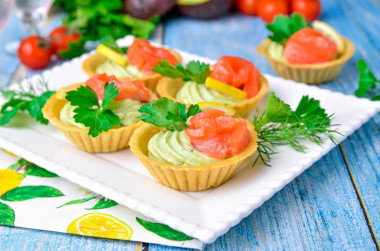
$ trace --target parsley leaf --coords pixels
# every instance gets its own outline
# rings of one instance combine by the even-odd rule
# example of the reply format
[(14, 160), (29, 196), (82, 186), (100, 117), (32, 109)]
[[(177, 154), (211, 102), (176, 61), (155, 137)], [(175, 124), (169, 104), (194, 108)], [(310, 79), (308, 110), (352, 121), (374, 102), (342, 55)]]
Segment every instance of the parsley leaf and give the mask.
[(151, 104), (145, 104), (140, 107), (139, 111), (141, 114), (140, 119), (145, 122), (161, 127), (171, 130), (180, 131), (184, 130), (188, 127), (187, 122), (188, 118), (193, 116), (201, 112), (201, 111), (198, 105), (191, 105), (186, 112), (186, 107), (185, 105), (171, 100), (164, 97), (158, 100), (153, 100)]
[(296, 32), (304, 28), (309, 27), (310, 27), (310, 23), (306, 22), (303, 16), (298, 14), (293, 14), (289, 17), (285, 16), (277, 16), (272, 24), (267, 24), (267, 29), (273, 33), (273, 34), (269, 36), (269, 40), (270, 39), (275, 42), (280, 43), (284, 45), (289, 37)]
[(298, 105), (295, 111), (291, 110), (290, 106), (281, 101), (273, 92), (268, 95), (268, 103), (266, 111), (262, 113), (257, 109), (252, 123), (253, 123), (258, 135), (258, 156), (255, 163), (260, 159), (264, 164), (269, 166), (272, 154), (276, 154), (275, 149), (276, 146), (289, 145), (297, 151), (304, 152), (308, 149), (299, 141), (302, 139), (307, 139), (319, 145), (323, 144), (321, 135), (325, 135), (333, 142), (337, 144), (338, 142), (333, 134), (340, 134), (337, 130), (331, 129), (331, 119), (332, 115), (328, 115), (324, 109), (320, 107), (320, 102), (307, 96), (303, 96)]
[[(375, 89), (376, 87), (376, 82), (380, 83), (380, 79), (376, 79), (374, 75), (364, 60), (365, 59), (360, 59), (358, 62), (357, 67), (360, 73), (359, 82), (359, 86), (357, 90), (355, 91), (355, 95), (358, 97), (363, 97), (371, 90)], [(372, 97), (372, 100), (377, 101), (375, 100), (380, 100), (380, 95)]]
[(75, 115), (74, 116), (75, 122), (80, 123), (84, 125), (90, 129), (88, 134), (93, 137), (97, 137), (100, 133), (108, 131), (114, 125), (120, 125), (120, 118), (110, 110), (108, 108), (109, 104), (115, 99), (119, 92), (117, 87), (112, 83), (106, 83), (104, 87), (104, 95), (102, 103), (100, 105), (97, 95), (90, 87), (86, 86), (81, 86), (76, 90), (68, 92), (66, 98), (72, 105), (77, 107), (74, 111)]
[(160, 60), (158, 64), (154, 66), (153, 71), (162, 75), (173, 79), (178, 78), (182, 79), (184, 81), (193, 81), (199, 84), (204, 84), (207, 77), (211, 74), (211, 70), (209, 65), (198, 61), (190, 61), (187, 65), (185, 69), (181, 64), (177, 64), (174, 66), (165, 60)]
[(0, 126), (9, 123), (19, 111), (27, 111), (31, 117), (36, 119), (39, 122), (43, 124), (48, 124), (48, 120), (44, 118), (42, 113), (42, 109), (46, 102), (55, 92), (48, 90), (47, 83), (45, 80), (41, 79), (39, 83), (34, 86), (29, 82), (26, 87), (23, 87), (20, 82), (18, 90), (1, 90), (0, 93), (7, 101), (0, 109)]

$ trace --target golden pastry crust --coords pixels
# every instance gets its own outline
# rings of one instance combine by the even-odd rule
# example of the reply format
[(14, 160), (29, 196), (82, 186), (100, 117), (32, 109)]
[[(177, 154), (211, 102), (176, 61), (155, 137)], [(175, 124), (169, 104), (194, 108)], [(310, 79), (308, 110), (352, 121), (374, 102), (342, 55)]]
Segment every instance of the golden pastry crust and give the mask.
[(133, 153), (143, 164), (155, 179), (162, 184), (173, 189), (183, 191), (200, 191), (219, 186), (228, 180), (236, 171), (240, 166), (244, 166), (253, 162), (253, 155), (257, 148), (257, 134), (254, 128), (254, 126), (247, 121), (248, 129), (251, 136), (251, 140), (249, 144), (240, 154), (213, 164), (198, 166), (178, 166), (162, 163), (149, 158), (148, 155), (148, 143), (151, 137), (165, 129), (149, 124), (144, 124), (136, 130), (130, 141), (130, 148)]
[(318, 64), (293, 64), (273, 58), (268, 54), (268, 47), (272, 41), (269, 39), (265, 39), (262, 44), (257, 47), (259, 54), (265, 56), (272, 67), (276, 72), (280, 76), (284, 78), (294, 80), (298, 82), (302, 82), (312, 84), (320, 84), (331, 80), (335, 78), (339, 73), (344, 65), (353, 55), (355, 51), (355, 46), (351, 41), (344, 37), (341, 38), (344, 40), (345, 45), (345, 49), (344, 53), (337, 58), (329, 62)]
[[(85, 73), (90, 77), (96, 75), (96, 70), (97, 68), (108, 60), (105, 56), (97, 52), (96, 53), (88, 57), (82, 64), (82, 68)], [(156, 87), (158, 82), (162, 77), (159, 73), (155, 73), (148, 76), (146, 76), (135, 78), (131, 78), (132, 81), (141, 80), (144, 82), (147, 88), (156, 93)], [(173, 50), (168, 49), (175, 57), (178, 61), (180, 63), (182, 63), (182, 59), (181, 55), (177, 52)]]
[[(139, 121), (139, 122), (129, 126), (112, 129), (106, 132), (104, 132), (95, 137), (88, 135), (88, 129), (79, 128), (65, 124), (60, 119), (60, 112), (63, 107), (68, 101), (65, 99), (58, 99), (54, 93), (48, 100), (42, 110), (44, 117), (49, 120), (49, 122), (55, 126), (64, 133), (64, 134), (70, 141), (81, 149), (88, 152), (113, 152), (129, 147), (129, 141), (135, 129), (144, 124), (143, 122)], [(77, 84), (71, 85), (60, 89), (60, 91), (65, 92), (72, 90), (75, 90), (85, 83), (79, 83)], [(151, 99), (156, 99), (157, 97), (154, 93), (150, 92)]]
[[(260, 88), (259, 92), (256, 96), (249, 99), (243, 101), (237, 104), (230, 105), (228, 106), (232, 108), (236, 111), (236, 115), (243, 117), (247, 117), (258, 103), (267, 93), (269, 89), (269, 85), (267, 80), (264, 76), (260, 74)], [(162, 78), (159, 82), (157, 86), (157, 92), (160, 97), (166, 97), (177, 102), (184, 103), (177, 100), (176, 97), (177, 93), (182, 87), (186, 83), (179, 79)], [(188, 106), (191, 104), (185, 104)]]

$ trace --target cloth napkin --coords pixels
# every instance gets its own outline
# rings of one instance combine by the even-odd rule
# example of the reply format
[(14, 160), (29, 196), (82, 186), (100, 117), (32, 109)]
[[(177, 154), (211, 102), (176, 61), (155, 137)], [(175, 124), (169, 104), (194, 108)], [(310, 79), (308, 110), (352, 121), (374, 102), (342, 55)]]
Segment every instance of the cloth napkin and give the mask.
[(113, 201), (78, 186), (36, 165), (5, 150), (1, 148), (0, 153), (0, 225), (13, 226), (60, 232), (87, 236), (136, 241), (188, 248), (203, 249), (204, 243), (175, 230), (166, 225), (158, 223)]

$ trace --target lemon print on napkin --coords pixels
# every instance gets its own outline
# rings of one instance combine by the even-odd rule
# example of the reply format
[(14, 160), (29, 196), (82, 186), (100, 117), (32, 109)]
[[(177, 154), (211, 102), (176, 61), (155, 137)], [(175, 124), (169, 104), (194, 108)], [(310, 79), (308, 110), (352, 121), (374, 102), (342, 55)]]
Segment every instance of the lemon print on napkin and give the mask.
[(0, 196), (5, 193), (19, 186), (22, 180), (23, 180), (25, 176), (16, 172), (12, 170), (4, 169), (5, 170), (0, 170)]
[(82, 216), (75, 220), (68, 226), (67, 233), (87, 236), (107, 238), (116, 239), (126, 240), (130, 240), (132, 236), (133, 231), (131, 227), (125, 223), (114, 217), (108, 214), (98, 213), (90, 213)]

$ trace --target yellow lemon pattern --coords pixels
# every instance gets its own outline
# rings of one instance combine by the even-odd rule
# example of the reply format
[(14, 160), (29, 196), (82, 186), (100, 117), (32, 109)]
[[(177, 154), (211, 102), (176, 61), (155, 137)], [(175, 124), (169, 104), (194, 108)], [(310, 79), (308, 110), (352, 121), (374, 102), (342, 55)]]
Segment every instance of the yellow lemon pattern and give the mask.
[(68, 226), (67, 233), (87, 236), (107, 238), (126, 240), (130, 240), (132, 236), (133, 231), (131, 227), (125, 223), (114, 217), (108, 214), (98, 213), (90, 213), (82, 216), (75, 220)]
[(21, 182), (25, 176), (16, 172), (12, 170), (4, 169), (5, 170), (0, 170), (0, 196), (5, 193), (19, 186)]

